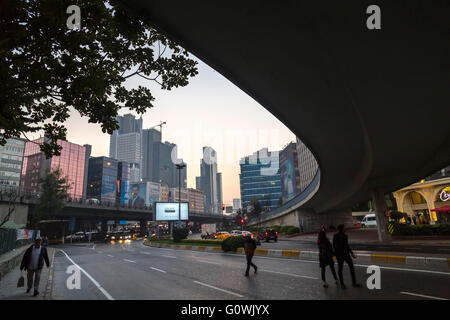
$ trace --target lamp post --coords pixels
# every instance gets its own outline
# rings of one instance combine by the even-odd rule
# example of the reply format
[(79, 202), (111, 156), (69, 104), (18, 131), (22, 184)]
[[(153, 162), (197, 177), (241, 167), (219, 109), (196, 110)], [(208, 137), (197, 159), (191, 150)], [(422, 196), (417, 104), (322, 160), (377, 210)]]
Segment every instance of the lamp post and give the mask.
[(177, 171), (178, 169), (179, 171), (179, 223), (181, 223), (181, 170), (187, 166), (183, 163), (180, 164), (176, 164)]

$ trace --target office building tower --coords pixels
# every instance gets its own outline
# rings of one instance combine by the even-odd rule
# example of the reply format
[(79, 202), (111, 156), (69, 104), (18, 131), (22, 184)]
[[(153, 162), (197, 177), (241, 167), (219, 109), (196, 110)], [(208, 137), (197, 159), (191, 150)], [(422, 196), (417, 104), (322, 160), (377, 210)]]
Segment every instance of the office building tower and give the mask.
[(19, 191), (22, 166), (24, 154), (26, 140), (22, 139), (14, 138), (9, 138), (4, 146), (0, 146), (0, 191), (14, 192)]

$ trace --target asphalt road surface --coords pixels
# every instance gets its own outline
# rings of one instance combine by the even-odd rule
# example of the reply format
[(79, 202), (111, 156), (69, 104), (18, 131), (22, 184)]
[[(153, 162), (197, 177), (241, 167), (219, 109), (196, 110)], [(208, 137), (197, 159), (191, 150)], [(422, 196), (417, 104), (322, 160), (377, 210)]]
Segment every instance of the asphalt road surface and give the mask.
[[(381, 268), (381, 289), (367, 289), (366, 280), (370, 275), (366, 273), (368, 265), (357, 265), (356, 269), (358, 281), (362, 284), (361, 288), (351, 288), (348, 269), (344, 269), (344, 278), (348, 287), (346, 290), (339, 289), (332, 280), (331, 272), (327, 269), (327, 279), (330, 285), (328, 289), (323, 289), (320, 277), (320, 270), (317, 262), (266, 257), (254, 257), (254, 263), (259, 267), (257, 275), (252, 270), (249, 278), (244, 277), (245, 267), (245, 256), (238, 255), (145, 247), (139, 240), (124, 244), (58, 245), (55, 258), (52, 299), (59, 299), (185, 299), (189, 300), (204, 299), (208, 300), (223, 299), (227, 300), (256, 299), (281, 299), (285, 300), (310, 299), (450, 299), (450, 273), (445, 271), (425, 270), (395, 267)], [(80, 288), (74, 288), (73, 278), (69, 278), (79, 267), (81, 277)]]

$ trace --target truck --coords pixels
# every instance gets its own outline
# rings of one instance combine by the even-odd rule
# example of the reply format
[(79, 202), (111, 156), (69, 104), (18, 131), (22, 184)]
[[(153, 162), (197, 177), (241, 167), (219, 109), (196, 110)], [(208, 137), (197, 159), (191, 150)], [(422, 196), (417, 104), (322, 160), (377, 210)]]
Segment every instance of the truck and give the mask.
[(201, 227), (201, 238), (204, 239), (215, 239), (216, 228), (216, 224), (202, 224)]

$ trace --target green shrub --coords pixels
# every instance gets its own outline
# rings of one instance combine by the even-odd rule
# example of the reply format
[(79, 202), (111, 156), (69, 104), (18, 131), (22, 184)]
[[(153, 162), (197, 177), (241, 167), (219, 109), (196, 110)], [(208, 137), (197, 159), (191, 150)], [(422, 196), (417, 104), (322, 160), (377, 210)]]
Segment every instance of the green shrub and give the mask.
[(450, 224), (440, 224), (438, 228), (438, 234), (443, 235), (450, 235)]
[(189, 233), (189, 229), (187, 228), (175, 228), (177, 229), (173, 229), (173, 241), (176, 242), (181, 242), (181, 240), (186, 239)]
[(289, 226), (286, 231), (285, 233), (289, 235), (292, 234), (301, 232), (299, 231), (301, 230), (297, 227), (293, 226)]
[(446, 224), (424, 225), (412, 225), (402, 224), (394, 222), (390, 222), (394, 227), (393, 235), (406, 236), (419, 236), (442, 235), (450, 235), (450, 225)]
[(242, 236), (233, 236), (235, 237), (230, 237), (222, 241), (221, 247), (224, 252), (234, 252), (239, 248), (244, 246), (244, 237)]

